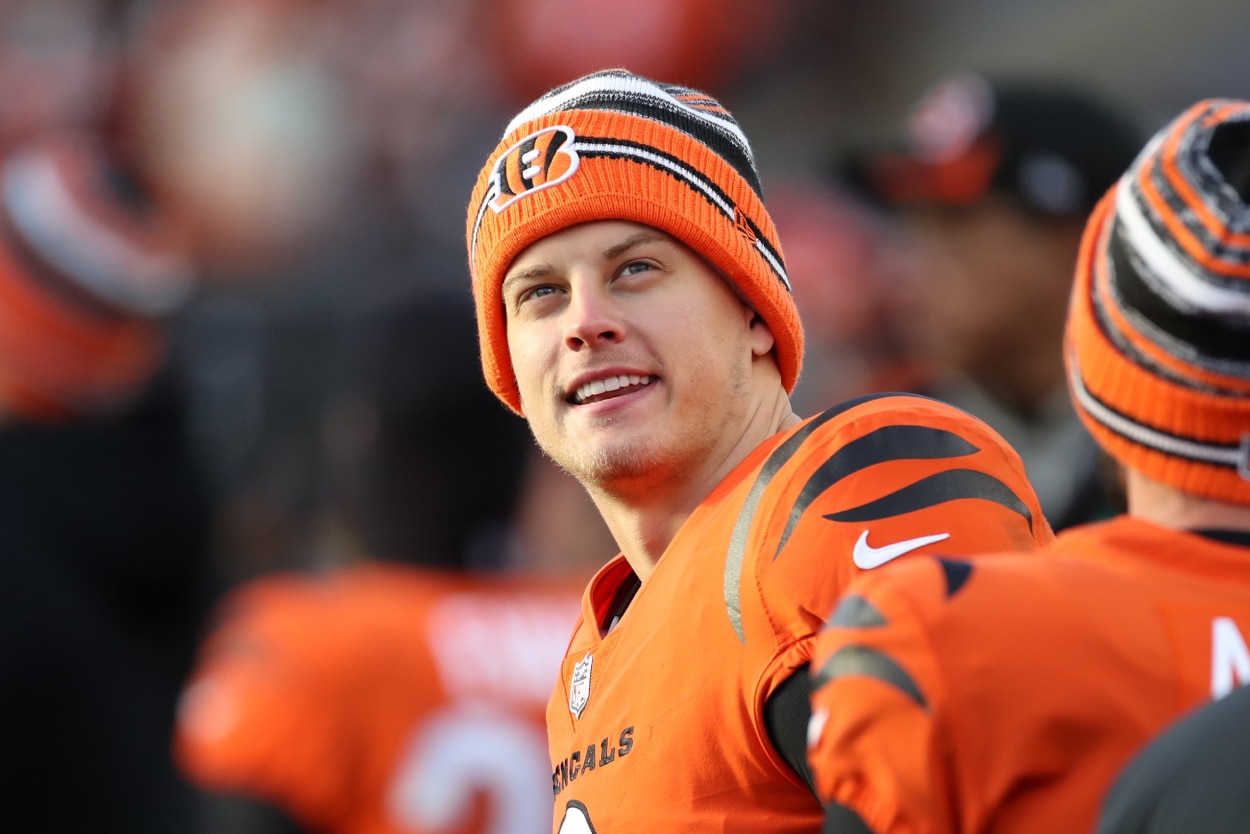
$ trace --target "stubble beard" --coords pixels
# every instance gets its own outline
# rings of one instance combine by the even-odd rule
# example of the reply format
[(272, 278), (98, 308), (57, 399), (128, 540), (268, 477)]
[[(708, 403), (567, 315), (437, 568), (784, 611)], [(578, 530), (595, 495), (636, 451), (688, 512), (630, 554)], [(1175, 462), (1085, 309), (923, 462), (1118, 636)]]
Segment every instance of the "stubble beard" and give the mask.
[(555, 451), (543, 448), (549, 457), (590, 491), (614, 493), (626, 490), (632, 484), (653, 480), (666, 474), (682, 454), (676, 449), (659, 447), (651, 438), (637, 436), (603, 446), (588, 449)]

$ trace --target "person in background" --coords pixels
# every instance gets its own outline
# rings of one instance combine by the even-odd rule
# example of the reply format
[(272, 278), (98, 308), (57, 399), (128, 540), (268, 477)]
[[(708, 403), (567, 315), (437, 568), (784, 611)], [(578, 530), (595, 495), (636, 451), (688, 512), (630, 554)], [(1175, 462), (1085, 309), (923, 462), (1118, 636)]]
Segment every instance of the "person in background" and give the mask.
[[(185, 690), (174, 742), (175, 757), (186, 776), (213, 796), (206, 809), (208, 828), (239, 833), (297, 831), (331, 834), (421, 834), (428, 832), (536, 832), (551, 826), (543, 721), (544, 706), (589, 567), (606, 557), (606, 535), (586, 536), (575, 556), (559, 564), (528, 538), (520, 519), (540, 509), (550, 530), (584, 516), (585, 494), (527, 491), (542, 471), (525, 430), (489, 395), (476, 373), (472, 310), (464, 293), (427, 289), (372, 302), (353, 317), (341, 398), (330, 410), (325, 431), (333, 473), (322, 539), (336, 543), (328, 561), (310, 557), (308, 570), (279, 570), (241, 584), (224, 601)], [(561, 494), (567, 501), (531, 509), (533, 500)]]
[(896, 314), (907, 260), (893, 219), (855, 194), (823, 182), (797, 180), (771, 185), (768, 202), (780, 236), (785, 240), (788, 272), (806, 335), (804, 373), (791, 398), (799, 413), (868, 393), (920, 390), (927, 379), (924, 367), (911, 353), (902, 332), (909, 323)]
[(1082, 89), (1043, 81), (990, 82), (975, 74), (961, 74), (939, 81), (915, 106), (906, 123), (905, 147), (847, 154), (838, 172), (851, 186), (896, 214), (907, 236), (912, 260), (896, 314), (911, 354), (928, 366), (929, 381), (915, 388), (963, 408), (986, 420), (1019, 452), (1054, 530), (1111, 514), (1116, 508), (1101, 480), (1094, 444), (1072, 410), (1065, 390), (1060, 347), (1067, 299), (1084, 221), (1098, 199), (1130, 163), (1146, 137), (1129, 117)]
[(852, 582), (817, 644), (809, 758), (821, 797), (830, 804), (825, 832), (1011, 833), (1093, 830), (1106, 790), (1131, 756), (1178, 716), (1250, 681), (1250, 271), (1250, 102), (1218, 99), (1197, 102), (1158, 133), (1093, 211), (1084, 237), (1071, 297), (1063, 351), (1072, 401), (1087, 430), (1120, 468), (1128, 513), (1063, 531), (1042, 556), (912, 560)]
[(1222, 699), (1199, 709), (1177, 721), (1129, 763), (1106, 796), (1096, 833), (1101, 834), (1236, 834), (1245, 830), (1250, 814), (1250, 688), (1244, 686)]
[(811, 639), (845, 583), (856, 573), (928, 546), (964, 554), (1004, 546), (1027, 550), (1052, 538), (1018, 456), (981, 420), (929, 398), (899, 395), (852, 400), (805, 420), (792, 411), (789, 398), (802, 364), (804, 335), (749, 143), (731, 114), (706, 93), (615, 69), (592, 73), (546, 93), (515, 116), (482, 168), (467, 207), (466, 233), (483, 373), (492, 392), (526, 421), (542, 451), (585, 486), (620, 551), (589, 581), (548, 706), (549, 788), (556, 798), (554, 830), (561, 832), (710, 830), (744, 832), (812, 830), (820, 824), (821, 807), (807, 783), (804, 751)]
[(196, 272), (173, 227), (100, 135), (83, 130), (57, 129), (31, 134), (0, 159), (0, 723), (0, 794), (6, 829), (50, 832), (98, 831), (136, 834), (191, 830), (197, 799), (167, 755), (177, 698), (209, 607), (220, 589), (208, 552), (210, 504), (188, 435), (180, 379), (168, 360), (172, 324), (196, 286)]

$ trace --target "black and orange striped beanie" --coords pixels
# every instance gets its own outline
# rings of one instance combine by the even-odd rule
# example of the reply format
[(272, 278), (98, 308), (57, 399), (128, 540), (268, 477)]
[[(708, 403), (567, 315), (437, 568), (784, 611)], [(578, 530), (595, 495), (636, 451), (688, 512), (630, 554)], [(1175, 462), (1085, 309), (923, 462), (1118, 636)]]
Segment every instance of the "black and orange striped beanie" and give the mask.
[(763, 204), (760, 181), (749, 142), (730, 113), (710, 96), (687, 87), (658, 83), (619, 69), (593, 73), (546, 93), (513, 119), (479, 176), (468, 207), (467, 240), (483, 367), (488, 385), (505, 404), (521, 414), (520, 397), (508, 350), (501, 290), (504, 274), (516, 256), (533, 242), (577, 223), (608, 219), (630, 220), (660, 229), (691, 247), (732, 283), (772, 329), (782, 382), (789, 392), (798, 379), (803, 351), (803, 334), (774, 225)]
[(1071, 395), (1087, 428), (1111, 455), (1128, 467), (1193, 495), (1243, 505), (1250, 504), (1250, 101), (1206, 100), (1193, 106), (1155, 136), (1095, 210), (1086, 228), (1071, 301), (1065, 351)]

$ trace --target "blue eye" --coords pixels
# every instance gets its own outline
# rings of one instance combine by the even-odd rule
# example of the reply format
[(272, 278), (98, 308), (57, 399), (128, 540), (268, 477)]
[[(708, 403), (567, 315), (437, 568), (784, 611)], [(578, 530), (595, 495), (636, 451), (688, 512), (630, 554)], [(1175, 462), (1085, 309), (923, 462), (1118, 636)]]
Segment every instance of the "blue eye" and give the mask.
[(518, 310), (533, 302), (537, 302), (556, 294), (557, 287), (545, 284), (539, 284), (522, 290), (516, 293), (512, 306)]
[(637, 261), (626, 264), (621, 270), (621, 274), (631, 275), (651, 270), (653, 268), (650, 263), (642, 261)]

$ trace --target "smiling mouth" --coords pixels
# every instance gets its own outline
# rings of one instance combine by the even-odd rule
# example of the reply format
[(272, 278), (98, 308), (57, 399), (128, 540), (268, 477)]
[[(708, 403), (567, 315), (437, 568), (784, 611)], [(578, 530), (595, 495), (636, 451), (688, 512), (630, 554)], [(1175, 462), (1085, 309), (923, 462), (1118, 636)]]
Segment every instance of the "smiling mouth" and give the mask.
[(652, 375), (627, 375), (623, 374), (587, 383), (578, 388), (569, 400), (574, 404), (579, 405), (601, 401), (619, 396), (649, 385), (655, 379)]

